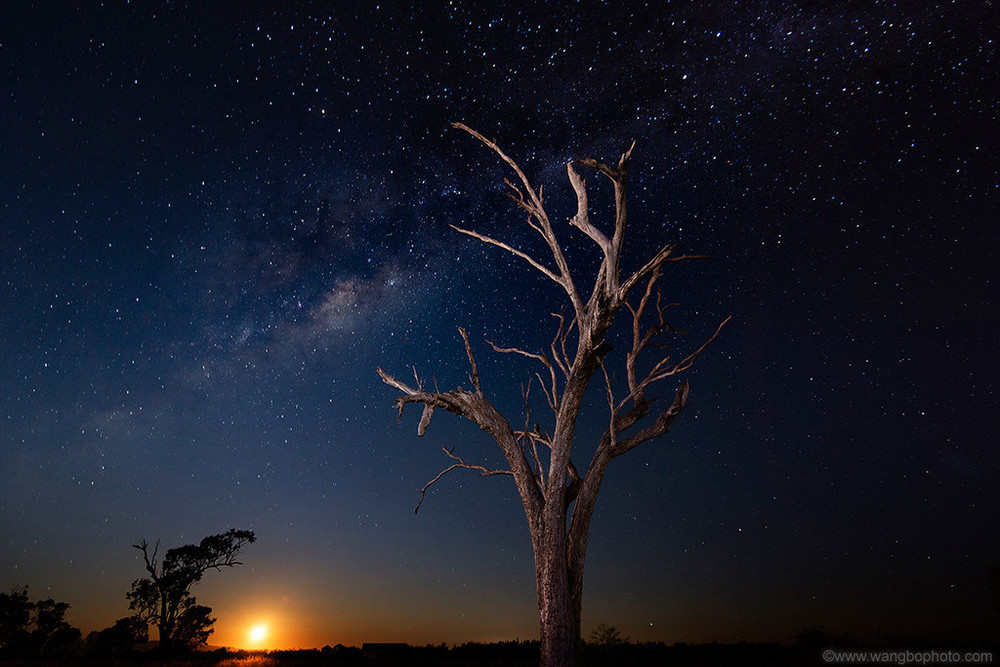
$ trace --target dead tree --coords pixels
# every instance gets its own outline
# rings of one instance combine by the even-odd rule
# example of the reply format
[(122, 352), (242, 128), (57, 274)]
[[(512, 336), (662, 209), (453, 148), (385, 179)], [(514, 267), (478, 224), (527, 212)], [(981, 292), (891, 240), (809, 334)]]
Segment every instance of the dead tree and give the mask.
[[(634, 144), (613, 167), (587, 158), (567, 163), (568, 178), (577, 198), (577, 211), (568, 223), (589, 237), (604, 255), (588, 295), (578, 288), (543, 204), (542, 190), (534, 188), (518, 165), (491, 140), (459, 122), (452, 126), (467, 132), (488, 147), (515, 172), (518, 181), (506, 180), (511, 198), (527, 215), (527, 224), (543, 238), (553, 257), (546, 263), (489, 235), (453, 226), (456, 231), (513, 253), (564, 290), (573, 311), (570, 319), (556, 313), (555, 335), (548, 350), (536, 352), (488, 343), (496, 352), (523, 355), (541, 364), (535, 378), (554, 417), (550, 434), (526, 418), (523, 429), (515, 429), (484, 394), (472, 348), (464, 329), (459, 329), (470, 365), (471, 389), (457, 388), (448, 392), (426, 390), (414, 369), (414, 387), (378, 368), (382, 381), (402, 392), (395, 402), (400, 418), (407, 403), (423, 405), (417, 435), (424, 435), (436, 407), (469, 419), (494, 438), (509, 466), (497, 470), (467, 462), (452, 450), (444, 450), (454, 462), (421, 489), (421, 503), (427, 488), (449, 471), (460, 468), (472, 469), (483, 475), (512, 475), (525, 511), (534, 552), (541, 639), (541, 665), (552, 666), (574, 665), (579, 642), (584, 568), (589, 528), (604, 473), (610, 461), (643, 443), (666, 434), (688, 402), (688, 382), (681, 382), (670, 403), (653, 408), (657, 398), (647, 395), (653, 384), (684, 372), (720, 332), (728, 317), (708, 340), (684, 358), (672, 359), (661, 336), (678, 332), (665, 321), (667, 308), (656, 287), (665, 264), (704, 256), (674, 254), (674, 245), (664, 245), (640, 268), (624, 278), (619, 267), (626, 230), (626, 169)], [(603, 376), (610, 417), (589, 464), (582, 475), (572, 461), (575, 428), (587, 386), (598, 371)], [(622, 308), (632, 317), (632, 342), (623, 362), (628, 395), (616, 396), (604, 360), (611, 347), (605, 337)], [(586, 183), (579, 168), (596, 171), (609, 179), (614, 189), (614, 224), (610, 237), (590, 220)], [(640, 354), (659, 349), (658, 360), (640, 363)], [(522, 392), (528, 413), (530, 383)]]

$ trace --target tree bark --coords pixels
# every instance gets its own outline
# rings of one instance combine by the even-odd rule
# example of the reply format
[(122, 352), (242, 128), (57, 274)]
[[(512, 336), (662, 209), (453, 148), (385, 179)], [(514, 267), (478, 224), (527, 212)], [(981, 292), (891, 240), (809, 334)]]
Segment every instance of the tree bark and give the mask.
[(580, 620), (579, 613), (571, 598), (569, 570), (567, 559), (565, 527), (560, 530), (560, 525), (548, 525), (538, 540), (535, 550), (536, 572), (536, 585), (540, 624), (540, 663), (542, 667), (565, 667), (575, 665), (577, 656)]

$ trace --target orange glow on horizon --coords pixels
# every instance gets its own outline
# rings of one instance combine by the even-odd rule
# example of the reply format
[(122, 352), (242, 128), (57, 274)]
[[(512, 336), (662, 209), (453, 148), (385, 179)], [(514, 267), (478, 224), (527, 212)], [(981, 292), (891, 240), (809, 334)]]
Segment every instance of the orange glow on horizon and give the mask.
[(269, 615), (253, 615), (243, 619), (234, 626), (230, 626), (228, 632), (222, 631), (218, 637), (219, 644), (232, 648), (256, 651), (264, 651), (284, 648), (287, 638), (281, 627), (282, 623), (276, 623), (275, 618)]

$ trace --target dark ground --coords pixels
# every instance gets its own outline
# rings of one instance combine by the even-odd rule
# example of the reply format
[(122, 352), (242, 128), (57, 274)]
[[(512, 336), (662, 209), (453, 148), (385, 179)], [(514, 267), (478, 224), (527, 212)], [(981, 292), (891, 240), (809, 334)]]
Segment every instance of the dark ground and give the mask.
[[(612, 646), (586, 645), (582, 651), (581, 664), (585, 666), (618, 665), (683, 667), (734, 666), (757, 667), (842, 664), (996, 664), (1000, 654), (1000, 643), (989, 646), (927, 645), (899, 644), (888, 638), (876, 644), (858, 642), (848, 637), (833, 637), (820, 632), (803, 635), (792, 647), (773, 643), (705, 644), (700, 645), (649, 643), (641, 644), (625, 643)], [(154, 652), (136, 652), (111, 656), (81, 657), (72, 661), (0, 661), (3, 665), (132, 665), (181, 667), (216, 666), (230, 667), (247, 666), (315, 666), (324, 665), (352, 667), (411, 665), (420, 666), (533, 666), (538, 664), (538, 642), (511, 641), (491, 644), (465, 644), (449, 648), (445, 645), (417, 647), (401, 644), (366, 644), (361, 647), (327, 646), (320, 649), (277, 651), (236, 651), (224, 649), (168, 658)]]

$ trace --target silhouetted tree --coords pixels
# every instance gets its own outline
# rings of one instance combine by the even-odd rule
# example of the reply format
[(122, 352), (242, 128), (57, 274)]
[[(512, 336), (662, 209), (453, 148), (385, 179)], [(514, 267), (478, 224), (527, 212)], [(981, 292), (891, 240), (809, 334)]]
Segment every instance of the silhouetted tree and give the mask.
[(628, 643), (628, 637), (623, 637), (616, 627), (599, 624), (590, 634), (588, 641), (591, 644), (602, 646), (616, 646)]
[(197, 545), (187, 545), (168, 550), (161, 563), (157, 563), (158, 542), (150, 551), (150, 546), (145, 540), (133, 546), (142, 552), (145, 567), (150, 576), (135, 580), (129, 593), (130, 609), (136, 611), (138, 617), (157, 626), (160, 648), (166, 651), (192, 647), (204, 642), (211, 633), (211, 626), (215, 621), (209, 617), (212, 609), (198, 605), (190, 590), (202, 577), (207, 570), (242, 565), (236, 558), (242, 546), (256, 541), (253, 531), (231, 529), (227, 532), (206, 537)]
[(0, 655), (16, 655), (27, 642), (27, 638), (30, 632), (30, 626), (34, 604), (29, 602), (26, 587), (19, 590), (15, 589), (10, 593), (0, 593)]
[(192, 596), (189, 603), (179, 615), (174, 633), (175, 644), (180, 647), (192, 648), (206, 643), (209, 637), (214, 631), (213, 626), (217, 619), (210, 617), (212, 608), (202, 605), (198, 605)]
[(148, 641), (148, 623), (138, 616), (134, 615), (118, 619), (112, 626), (102, 630), (91, 632), (86, 639), (87, 651), (93, 655), (105, 655), (132, 651), (138, 645)]
[[(623, 154), (615, 167), (588, 158), (567, 163), (568, 178), (577, 198), (577, 210), (569, 223), (596, 244), (602, 258), (590, 289), (579, 289), (543, 204), (541, 188), (535, 189), (517, 164), (492, 141), (463, 124), (452, 124), (485, 144), (516, 173), (517, 182), (507, 181), (512, 199), (527, 215), (527, 225), (541, 236), (553, 257), (547, 263), (490, 236), (453, 226), (459, 232), (517, 255), (564, 291), (572, 311), (569, 319), (556, 313), (556, 332), (548, 350), (534, 351), (488, 343), (496, 352), (518, 354), (539, 362), (542, 370), (534, 375), (552, 414), (548, 429), (533, 423), (529, 398), (531, 383), (522, 389), (526, 413), (523, 430), (516, 430), (488, 399), (482, 389), (476, 362), (465, 331), (459, 328), (470, 365), (471, 390), (459, 388), (446, 392), (426, 390), (417, 373), (413, 387), (378, 368), (381, 380), (403, 393), (395, 401), (400, 417), (407, 403), (423, 404), (417, 433), (423, 436), (437, 407), (471, 420), (495, 440), (507, 462), (506, 468), (494, 469), (468, 462), (452, 450), (444, 451), (454, 462), (421, 489), (421, 503), (427, 488), (452, 469), (463, 468), (478, 471), (482, 476), (512, 475), (526, 515), (535, 558), (537, 599), (539, 608), (542, 665), (573, 665), (580, 639), (584, 564), (590, 524), (605, 471), (611, 460), (645, 442), (664, 435), (688, 403), (689, 387), (685, 380), (677, 387), (673, 400), (654, 409), (656, 398), (646, 395), (654, 384), (688, 370), (706, 346), (718, 336), (725, 320), (704, 344), (676, 361), (663, 352), (668, 343), (658, 336), (678, 332), (665, 321), (669, 304), (662, 300), (656, 286), (665, 264), (696, 257), (674, 255), (674, 244), (663, 245), (636, 271), (623, 275), (620, 267), (626, 228), (626, 168), (633, 148)], [(608, 425), (597, 438), (589, 466), (581, 472), (572, 460), (577, 421), (590, 380), (598, 373), (603, 376), (609, 412)], [(617, 397), (604, 359), (613, 347), (605, 338), (622, 309), (631, 314), (632, 341), (624, 360), (625, 395)], [(614, 212), (610, 235), (591, 223), (586, 182), (576, 169), (592, 169), (609, 179), (614, 191)], [(653, 347), (660, 350), (657, 361), (640, 369), (640, 355)], [(640, 428), (640, 421), (651, 414), (653, 418)]]
[(27, 587), (0, 595), (0, 657), (11, 658), (41, 658), (56, 659), (66, 657), (77, 645), (82, 635), (79, 629), (69, 625), (63, 618), (69, 604), (47, 599), (34, 602), (29, 601)]

